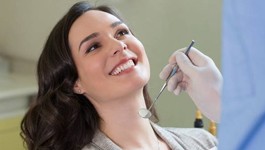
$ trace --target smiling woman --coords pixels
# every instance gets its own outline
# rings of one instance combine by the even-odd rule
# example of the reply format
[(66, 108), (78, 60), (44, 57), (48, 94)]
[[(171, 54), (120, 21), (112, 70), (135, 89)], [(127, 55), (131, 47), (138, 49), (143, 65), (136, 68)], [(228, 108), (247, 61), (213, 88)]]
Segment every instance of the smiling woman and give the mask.
[[(141, 108), (147, 108), (151, 105), (151, 100), (147, 91), (147, 86), (150, 76), (150, 69), (149, 62), (144, 47), (140, 41), (132, 34), (130, 29), (118, 15), (110, 8), (106, 6), (93, 7), (88, 2), (77, 2), (57, 24), (52, 31), (46, 43), (38, 62), (38, 83), (39, 87), (38, 96), (31, 106), (24, 118), (21, 125), (22, 131), (22, 136), (30, 150), (41, 149), (63, 149), (72, 150), (81, 149), (85, 150), (90, 149), (150, 149), (154, 150), (159, 149), (205, 149), (216, 148), (217, 142), (213, 136), (204, 130), (196, 129), (169, 129), (163, 128), (155, 124), (158, 119), (154, 107), (151, 111), (154, 117), (150, 121), (139, 116), (137, 111)], [(172, 64), (178, 63), (182, 71), (178, 71), (171, 82), (177, 90), (185, 90), (192, 96), (199, 99), (205, 98), (197, 95), (202, 95), (214, 100), (208, 104), (219, 104), (219, 99), (214, 96), (219, 94), (218, 86), (221, 80), (220, 74), (212, 60), (193, 47), (188, 57), (193, 61), (194, 66), (185, 54), (181, 52), (176, 52), (171, 56), (177, 59), (171, 59)], [(210, 80), (212, 84), (205, 88), (206, 94), (202, 94), (195, 85)], [(168, 67), (167, 66), (162, 74), (167, 74)], [(201, 71), (200, 67), (203, 67), (205, 71)], [(208, 92), (213, 94), (209, 95)]]
[[(22, 123), (23, 135), (29, 149), (47, 148), (66, 149), (72, 149), (81, 148), (91, 141), (100, 124), (100, 117), (94, 106), (90, 103), (99, 97), (99, 100), (109, 100), (113, 97), (111, 94), (116, 95), (123, 92), (120, 91), (124, 86), (118, 89), (114, 85), (117, 80), (115, 75), (125, 69), (123, 64), (132, 60), (137, 64), (136, 54), (125, 54), (120, 58), (115, 58), (115, 60), (105, 60), (107, 50), (111, 49), (114, 56), (117, 51), (121, 50), (117, 39), (120, 39), (126, 36), (124, 32), (127, 27), (113, 10), (107, 7), (103, 6), (95, 8), (84, 2), (75, 4), (64, 17), (60, 20), (51, 33), (48, 39), (38, 62), (38, 75), (39, 89), (38, 96), (35, 102), (29, 110)], [(93, 16), (94, 13), (103, 17), (111, 17), (112, 20), (107, 20), (107, 28), (111, 33), (104, 32), (100, 30), (99, 22), (104, 19)], [(116, 44), (106, 50), (101, 50), (100, 45), (103, 44), (111, 45), (105, 39), (112, 36), (113, 40)], [(146, 87), (143, 87), (144, 97), (146, 105), (150, 105), (151, 101), (147, 92)], [(121, 81), (118, 83), (131, 86), (131, 84), (125, 84)], [(99, 43), (100, 39), (105, 40), (104, 43)], [(102, 85), (102, 79), (107, 81)], [(107, 90), (105, 85), (109, 85)], [(111, 89), (117, 89), (113, 92)], [(88, 24), (90, 28), (86, 28)], [(98, 28), (96, 30), (91, 27)], [(96, 31), (95, 33), (90, 31)]]

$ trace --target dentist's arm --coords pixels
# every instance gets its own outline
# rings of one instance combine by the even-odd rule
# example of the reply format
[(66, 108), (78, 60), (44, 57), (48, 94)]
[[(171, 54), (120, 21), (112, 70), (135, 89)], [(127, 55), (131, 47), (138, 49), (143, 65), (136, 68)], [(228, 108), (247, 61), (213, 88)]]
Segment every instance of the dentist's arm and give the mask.
[(168, 85), (168, 90), (172, 92), (177, 95), (182, 91), (186, 91), (191, 98), (202, 113), (207, 117), (212, 120), (216, 122), (220, 121), (221, 106), (220, 101), (221, 91), (223, 79), (221, 74), (212, 59), (202, 53), (198, 50), (196, 48), (192, 47), (187, 57), (184, 53), (185, 48), (175, 51), (171, 56), (169, 60), (169, 64), (164, 67), (160, 74), (160, 79), (166, 80), (166, 79), (172, 68), (173, 64), (177, 63), (179, 67), (179, 71), (169, 80)]

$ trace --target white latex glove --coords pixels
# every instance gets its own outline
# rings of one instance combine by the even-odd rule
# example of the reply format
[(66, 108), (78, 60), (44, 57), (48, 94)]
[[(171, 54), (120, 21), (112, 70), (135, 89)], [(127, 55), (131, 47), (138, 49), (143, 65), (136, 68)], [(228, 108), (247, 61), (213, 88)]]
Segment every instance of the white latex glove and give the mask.
[(160, 74), (160, 78), (164, 80), (167, 78), (174, 65), (174, 64), (178, 63), (179, 69), (177, 73), (169, 80), (168, 85), (168, 90), (172, 92), (177, 95), (179, 95), (181, 91), (186, 91), (191, 98), (202, 113), (208, 118), (218, 123), (220, 119), (221, 108), (220, 103), (221, 90), (222, 86), (223, 79), (221, 74), (212, 59), (202, 53), (198, 50), (196, 48), (192, 47), (189, 53), (189, 58), (184, 54), (185, 48), (175, 51), (171, 56), (169, 60), (169, 64), (164, 67)]

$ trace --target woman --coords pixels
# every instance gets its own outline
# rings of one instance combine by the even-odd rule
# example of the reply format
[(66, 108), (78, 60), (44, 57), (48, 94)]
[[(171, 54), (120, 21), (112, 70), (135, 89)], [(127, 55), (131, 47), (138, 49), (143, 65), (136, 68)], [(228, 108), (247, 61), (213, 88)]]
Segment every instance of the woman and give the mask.
[[(141, 118), (138, 114), (139, 108), (145, 108), (150, 106), (151, 100), (147, 92), (147, 83), (150, 77), (150, 72), (149, 63), (143, 46), (139, 40), (134, 36), (126, 25), (113, 10), (106, 6), (92, 7), (86, 2), (79, 2), (72, 7), (69, 11), (57, 24), (52, 31), (46, 43), (38, 63), (38, 79), (39, 89), (37, 98), (31, 106), (22, 122), (22, 135), (27, 145), (29, 150), (42, 149), (65, 149), (69, 150), (82, 149), (86, 150), (95, 149), (150, 149), (154, 150), (159, 149), (163, 150), (172, 149), (208, 149), (216, 147), (216, 139), (206, 132), (202, 130), (194, 129), (164, 129), (146, 119)], [(180, 59), (172, 59), (172, 62), (177, 61), (183, 71), (179, 71), (176, 75), (170, 82), (171, 90), (179, 91), (184, 88), (190, 93), (194, 95), (193, 89), (188, 87), (195, 86), (189, 82), (186, 74), (182, 67), (187, 64), (192, 65), (191, 61), (182, 61), (187, 58), (180, 52), (175, 52), (172, 57), (178, 56)], [(211, 61), (197, 50), (193, 48), (190, 57), (211, 64), (210, 67), (204, 64), (209, 76), (217, 77), (219, 72)], [(198, 76), (198, 81), (202, 81), (204, 74), (195, 72), (193, 67), (193, 74)], [(168, 74), (168, 65), (161, 74), (162, 78)], [(154, 116), (153, 120), (157, 119), (155, 110), (151, 109)]]

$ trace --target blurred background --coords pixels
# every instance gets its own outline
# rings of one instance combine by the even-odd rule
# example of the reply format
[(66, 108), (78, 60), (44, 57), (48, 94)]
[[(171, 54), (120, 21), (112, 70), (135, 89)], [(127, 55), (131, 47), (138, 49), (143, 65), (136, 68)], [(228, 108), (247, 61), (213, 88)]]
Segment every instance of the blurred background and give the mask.
[[(51, 30), (56, 23), (77, 0), (47, 0), (43, 1), (37, 0), (0, 0), (0, 149), (7, 150), (18, 150), (23, 149), (22, 141), (19, 135), (20, 129), (20, 122), (27, 108), (29, 101), (37, 92), (37, 85), (35, 73), (37, 60), (42, 50), (44, 44)], [(163, 83), (158, 76), (161, 70), (168, 61), (169, 56), (177, 49), (188, 46), (192, 39), (196, 41), (195, 47), (213, 59), (220, 69), (221, 49), (221, 1), (209, 0), (169, 0), (165, 1), (161, 0), (90, 0), (91, 3), (96, 5), (107, 4), (116, 8), (129, 26), (144, 45), (150, 61), (151, 67), (151, 79), (149, 83), (149, 89), (151, 97), (155, 97)], [(184, 92), (180, 96), (176, 96), (166, 90), (161, 96), (156, 106), (160, 119), (159, 124), (163, 126), (180, 127), (193, 127), (193, 123), (195, 118), (196, 107), (189, 97)], [(205, 128), (208, 129), (209, 120), (204, 117)]]

